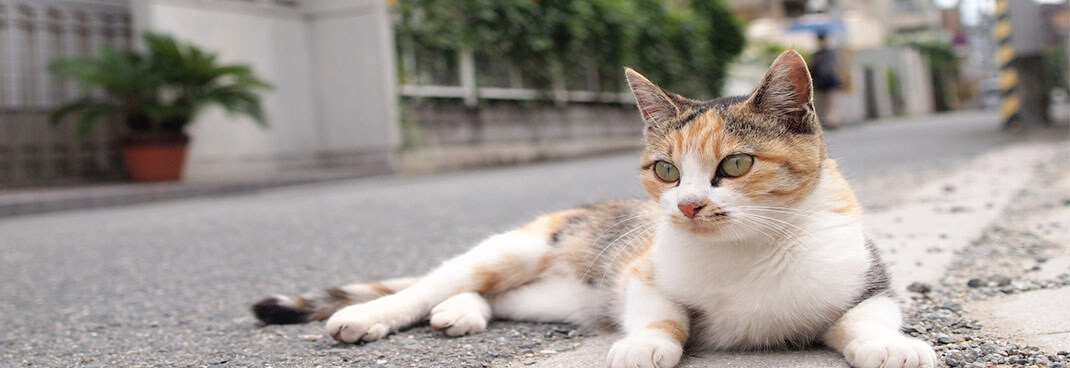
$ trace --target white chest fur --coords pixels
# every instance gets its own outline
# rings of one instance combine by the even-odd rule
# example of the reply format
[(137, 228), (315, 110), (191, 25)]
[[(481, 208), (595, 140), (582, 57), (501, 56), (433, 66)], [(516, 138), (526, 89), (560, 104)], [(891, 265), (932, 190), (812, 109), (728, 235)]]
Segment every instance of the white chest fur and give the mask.
[(749, 349), (771, 347), (814, 340), (837, 319), (856, 299), (865, 285), (865, 275), (869, 262), (864, 237), (859, 226), (853, 224), (820, 223), (800, 224), (811, 231), (805, 236), (772, 244), (768, 241), (731, 242), (715, 243), (669, 226), (662, 226), (654, 249), (655, 281), (659, 289), (673, 300), (697, 312), (692, 322), (691, 343), (701, 347), (720, 349)]

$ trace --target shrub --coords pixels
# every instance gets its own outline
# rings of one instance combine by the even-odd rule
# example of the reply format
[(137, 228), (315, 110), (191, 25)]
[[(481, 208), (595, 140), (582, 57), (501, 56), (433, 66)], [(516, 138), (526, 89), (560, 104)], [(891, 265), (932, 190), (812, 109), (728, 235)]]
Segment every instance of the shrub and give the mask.
[(50, 116), (51, 124), (58, 124), (71, 114), (78, 117), (76, 132), (84, 137), (98, 120), (116, 117), (122, 119), (131, 133), (152, 134), (182, 134), (184, 128), (205, 106), (218, 105), (230, 113), (249, 116), (262, 126), (266, 125), (258, 90), (271, 88), (269, 84), (260, 80), (246, 64), (221, 64), (214, 53), (207, 52), (191, 44), (179, 42), (169, 36), (147, 32), (143, 36), (146, 46), (145, 52), (130, 51), (104, 47), (96, 57), (59, 60), (50, 65), (51, 72), (62, 78), (75, 80), (82, 88), (82, 97), (57, 108)]
[(615, 81), (601, 84), (602, 91), (614, 91), (620, 86), (622, 66), (632, 66), (670, 90), (697, 97), (719, 96), (725, 77), (726, 66), (743, 50), (744, 42), (741, 26), (723, 0), (415, 0), (400, 0), (397, 4), (399, 17), (396, 26), (398, 37), (418, 48), (454, 51), (469, 49), (495, 60), (504, 60), (517, 66), (526, 77), (534, 81), (537, 88), (549, 89), (555, 77), (573, 74), (567, 70), (594, 64), (600, 81)]

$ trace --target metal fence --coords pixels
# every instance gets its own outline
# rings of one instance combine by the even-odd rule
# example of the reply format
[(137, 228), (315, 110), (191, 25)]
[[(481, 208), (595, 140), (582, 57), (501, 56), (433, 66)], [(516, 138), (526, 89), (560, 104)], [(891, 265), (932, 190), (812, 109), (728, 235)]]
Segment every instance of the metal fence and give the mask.
[(572, 66), (562, 75), (554, 76), (560, 82), (553, 86), (539, 88), (522, 73), (519, 68), (507, 61), (489, 58), (469, 50), (453, 51), (412, 47), (412, 43), (402, 37), (396, 37), (400, 67), (403, 72), (400, 78), (400, 95), (404, 97), (459, 99), (470, 108), (478, 105), (478, 100), (552, 101), (559, 105), (574, 103), (598, 103), (629, 104), (634, 102), (623, 83), (623, 77), (613, 80), (600, 80), (596, 65), (593, 61), (588, 65)]
[(117, 151), (120, 126), (114, 122), (99, 124), (87, 139), (77, 139), (69, 124), (55, 129), (47, 123), (49, 110), (76, 97), (80, 92), (72, 82), (55, 80), (46, 69), (51, 61), (61, 58), (92, 55), (101, 47), (107, 45), (122, 48), (132, 47), (130, 13), (126, 1), (90, 0), (83, 1), (37, 0), (0, 0), (0, 187), (57, 184), (118, 178), (120, 170)]

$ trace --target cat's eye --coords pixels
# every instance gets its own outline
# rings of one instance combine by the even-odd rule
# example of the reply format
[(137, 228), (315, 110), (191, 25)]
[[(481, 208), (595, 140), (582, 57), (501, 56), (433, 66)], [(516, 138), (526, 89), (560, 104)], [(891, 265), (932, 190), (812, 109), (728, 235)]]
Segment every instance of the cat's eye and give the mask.
[(725, 157), (721, 162), (719, 168), (722, 177), (738, 177), (747, 173), (751, 167), (754, 160), (752, 156), (744, 154), (735, 154)]
[(658, 179), (667, 183), (670, 183), (678, 181), (680, 177), (680, 173), (678, 169), (671, 163), (664, 161), (657, 161), (654, 165), (654, 172)]

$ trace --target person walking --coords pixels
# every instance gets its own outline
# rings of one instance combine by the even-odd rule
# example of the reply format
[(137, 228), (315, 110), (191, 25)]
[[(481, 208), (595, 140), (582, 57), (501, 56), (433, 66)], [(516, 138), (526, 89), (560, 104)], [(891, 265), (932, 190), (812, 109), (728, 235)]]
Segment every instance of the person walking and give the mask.
[(825, 33), (817, 33), (818, 50), (812, 54), (810, 64), (810, 71), (813, 81), (815, 108), (822, 126), (828, 130), (839, 128), (840, 123), (835, 104), (834, 97), (835, 91), (842, 87), (842, 81), (837, 73), (837, 53), (833, 50), (829, 49)]

